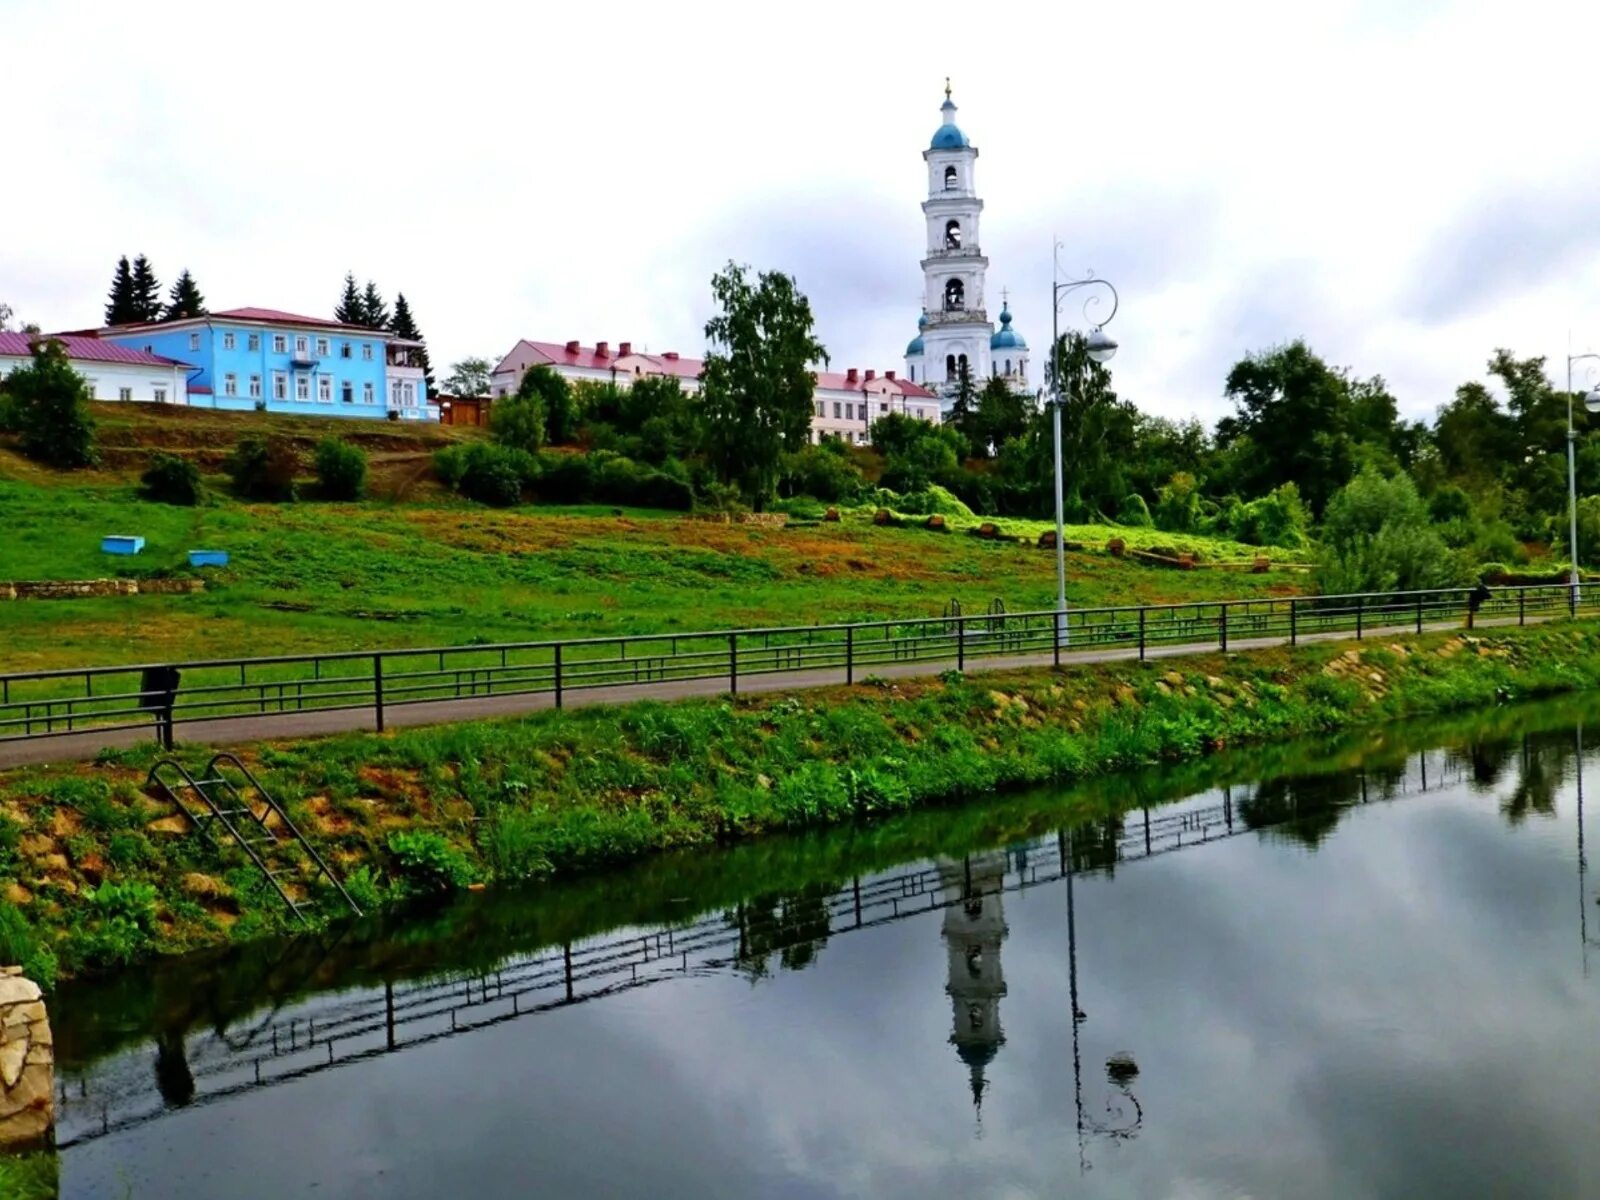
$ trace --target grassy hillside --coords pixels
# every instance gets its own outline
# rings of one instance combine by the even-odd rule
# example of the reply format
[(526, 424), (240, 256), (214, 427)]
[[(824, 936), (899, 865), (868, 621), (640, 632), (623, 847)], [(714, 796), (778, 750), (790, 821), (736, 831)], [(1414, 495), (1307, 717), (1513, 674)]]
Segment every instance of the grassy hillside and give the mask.
[[(843, 522), (774, 529), (707, 524), (666, 513), (593, 507), (489, 510), (450, 497), (426, 479), (428, 456), (439, 446), (478, 432), (423, 426), (98, 405), (106, 463), (96, 472), (56, 475), (0, 448), (0, 579), (64, 579), (184, 571), (189, 548), (224, 548), (233, 558), (203, 594), (0, 603), (0, 670), (21, 670), (165, 658), (219, 657), (367, 647), (612, 635), (734, 626), (800, 625), (939, 613), (952, 597), (973, 613), (999, 597), (1011, 611), (1050, 607), (1054, 593), (1054, 555), (1036, 547), (913, 528), (875, 528), (867, 511), (851, 512)], [(369, 450), (382, 498), (355, 504), (244, 505), (227, 498), (222, 478), (211, 478), (217, 496), (197, 510), (153, 504), (138, 499), (134, 480), (155, 446), (193, 455), (210, 476), (238, 438), (248, 432), (285, 432), (309, 446), (331, 430)], [(1305, 586), (1299, 573), (1180, 572), (1117, 560), (1103, 552), (1108, 536), (1198, 550), (1206, 561), (1242, 561), (1259, 552), (1237, 544), (1099, 527), (1068, 530), (1087, 550), (1069, 554), (1069, 601), (1080, 606), (1282, 594)], [(147, 550), (132, 560), (103, 555), (99, 539), (109, 533), (143, 535)], [(1004, 531), (1034, 538), (1043, 524), (1005, 521)]]

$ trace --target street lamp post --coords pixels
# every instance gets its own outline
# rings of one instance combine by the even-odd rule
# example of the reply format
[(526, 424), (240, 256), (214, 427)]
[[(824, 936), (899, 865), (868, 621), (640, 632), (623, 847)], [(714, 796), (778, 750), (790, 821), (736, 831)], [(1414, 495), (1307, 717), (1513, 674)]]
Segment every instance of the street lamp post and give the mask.
[(1065, 580), (1064, 535), (1064, 495), (1061, 412), (1063, 393), (1059, 322), (1061, 301), (1064, 296), (1080, 289), (1097, 286), (1105, 288), (1111, 295), (1111, 310), (1101, 322), (1095, 324), (1089, 314), (1090, 308), (1101, 300), (1100, 295), (1091, 295), (1084, 304), (1084, 317), (1093, 326), (1086, 340), (1086, 353), (1096, 364), (1104, 364), (1112, 358), (1118, 349), (1118, 343), (1104, 332), (1103, 326), (1114, 318), (1118, 305), (1118, 293), (1109, 281), (1095, 277), (1092, 271), (1080, 279), (1059, 280), (1059, 257), (1062, 243), (1056, 242), (1052, 288), (1052, 397), (1050, 401), (1053, 419), (1055, 515), (1055, 543), (1057, 574), (1057, 638), (1061, 645), (1069, 642)]
[[(1578, 557), (1576, 508), (1575, 453), (1575, 432), (1573, 417), (1572, 367), (1575, 362), (1587, 360), (1600, 360), (1600, 354), (1594, 353), (1567, 355), (1567, 452), (1569, 483), (1569, 530), (1570, 584), (1575, 608), (1580, 588)], [(1584, 394), (1585, 408), (1592, 413), (1600, 412), (1600, 384)]]

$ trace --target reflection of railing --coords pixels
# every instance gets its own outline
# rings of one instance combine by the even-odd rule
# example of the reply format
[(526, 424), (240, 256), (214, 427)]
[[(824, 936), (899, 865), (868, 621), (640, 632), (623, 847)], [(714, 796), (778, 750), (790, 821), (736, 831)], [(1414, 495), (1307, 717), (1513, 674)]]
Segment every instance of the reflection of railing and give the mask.
[[(725, 681), (734, 693), (749, 676), (811, 672), (810, 684), (854, 680), (863, 668), (936, 663), (1014, 665), (1063, 661), (1062, 648), (1143, 658), (1152, 652), (1197, 651), (1325, 637), (1391, 635), (1466, 620), (1519, 624), (1569, 613), (1600, 611), (1600, 588), (1577, 593), (1564, 585), (1500, 589), (1481, 602), (1467, 589), (1344, 596), (1275, 598), (1170, 605), (971, 615), (948, 610), (944, 616), (883, 622), (313, 655), (75, 669), (0, 675), (0, 742), (122, 730), (149, 730), (158, 709), (168, 738), (174, 723), (340, 711), (368, 712), (381, 731), (388, 708), (546, 694), (557, 708), (574, 691), (625, 687), (642, 692), (685, 681)], [(170, 693), (149, 682), (159, 672), (173, 683)]]
[[(794, 932), (796, 941), (817, 940), (817, 931), (739, 910), (651, 930), (624, 932), (512, 958), (487, 975), (440, 978), (307, 1002), (286, 1018), (261, 1022), (243, 1038), (212, 1032), (185, 1038), (181, 1050), (189, 1077), (184, 1103), (201, 1104), (463, 1033), (682, 976), (715, 972), (750, 962), (754, 943), (763, 957), (785, 948), (784, 933)], [(1111, 836), (1094, 839), (1094, 828), (1072, 839), (1074, 875), (1214, 842), (1265, 827), (1242, 818), (1255, 789), (1225, 789), (1220, 801), (1207, 799), (1142, 813), (1134, 822), (1098, 827)], [(58, 1066), (58, 1138), (65, 1147), (150, 1121), (167, 1111), (160, 1093), (151, 1088), (146, 1061), (137, 1053), (118, 1056), (80, 1071), (65, 1062)], [(819, 900), (828, 936), (888, 924), (957, 903), (945, 892), (937, 867), (926, 864), (854, 881)], [(1011, 848), (999, 892), (1021, 891), (1063, 879), (1068, 838), (1059, 833)], [(1419, 783), (1407, 777), (1386, 780), (1380, 798), (1434, 790), (1460, 781), (1459, 770), (1429, 773), (1424, 766)]]

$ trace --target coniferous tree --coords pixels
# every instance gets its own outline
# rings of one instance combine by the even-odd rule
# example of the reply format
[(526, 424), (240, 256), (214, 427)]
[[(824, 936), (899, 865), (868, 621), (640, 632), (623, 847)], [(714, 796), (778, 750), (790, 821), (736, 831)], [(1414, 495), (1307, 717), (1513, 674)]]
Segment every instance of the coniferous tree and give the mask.
[(132, 273), (128, 257), (124, 255), (118, 260), (104, 313), (106, 325), (117, 325), (135, 322), (139, 319), (134, 297)]
[(153, 322), (161, 319), (163, 307), (159, 282), (147, 257), (141, 254), (135, 258), (132, 267), (132, 291), (135, 313), (134, 320), (141, 322)]
[(388, 328), (391, 319), (388, 307), (373, 281), (368, 280), (361, 298), (361, 319), (359, 323), (375, 330), (384, 330)]
[(334, 311), (334, 319), (342, 324), (353, 325), (365, 325), (362, 299), (352, 272), (347, 272), (341, 297)]
[(411, 352), (413, 363), (423, 369), (427, 394), (431, 396), (437, 392), (424, 337), (416, 323), (403, 293), (397, 293), (394, 311), (389, 323), (389, 329), (399, 338), (419, 343), (419, 348)]
[(185, 267), (169, 292), (169, 299), (161, 319), (165, 322), (208, 315), (205, 299), (189, 270)]

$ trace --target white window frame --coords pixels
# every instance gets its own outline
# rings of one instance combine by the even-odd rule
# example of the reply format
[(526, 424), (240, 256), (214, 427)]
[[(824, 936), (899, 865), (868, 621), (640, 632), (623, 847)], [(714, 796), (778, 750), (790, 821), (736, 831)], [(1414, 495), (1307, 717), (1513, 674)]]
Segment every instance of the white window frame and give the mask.
[(248, 379), (248, 396), (253, 399), (258, 399), (262, 398), (263, 393), (261, 376), (258, 374), (251, 374)]
[(120, 402), (131, 402), (133, 399), (133, 389), (130, 387), (119, 387), (118, 392), (118, 398)]
[(319, 374), (318, 383), (317, 400), (322, 403), (330, 403), (332, 399), (332, 377), (326, 374)]
[(224, 331), (222, 338), (222, 348), (226, 351), (233, 351), (236, 347), (236, 339), (233, 331)]
[(316, 352), (319, 358), (325, 358), (330, 356), (329, 339), (322, 337), (316, 338)]
[(833, 415), (835, 420), (843, 419), (842, 416), (842, 403), (838, 401), (834, 401), (834, 411)]
[(272, 352), (276, 354), (282, 354), (287, 353), (288, 347), (288, 343), (287, 336), (283, 334), (274, 334), (272, 337)]
[(390, 398), (391, 406), (395, 408), (400, 408), (401, 388), (400, 381), (396, 380), (391, 382), (391, 394)]
[(256, 353), (260, 351), (260, 337), (259, 333), (252, 332), (247, 334), (247, 352)]
[(84, 381), (85, 387), (90, 398), (93, 399), (97, 397), (97, 379), (88, 377), (84, 377)]
[(167, 399), (167, 387), (157, 384), (152, 386), (152, 400), (157, 403), (166, 403)]
[(365, 381), (363, 384), (362, 403), (369, 405), (374, 403), (374, 384), (370, 381)]
[(304, 356), (309, 353), (310, 342), (308, 337), (304, 335), (296, 335), (294, 341), (296, 356)]
[(310, 377), (303, 373), (298, 373), (295, 377), (295, 398), (297, 402), (309, 402), (311, 396)]
[(229, 372), (224, 374), (223, 379), (223, 395), (232, 397), (237, 395), (237, 374)]
[(189, 349), (192, 351), (198, 351), (200, 348), (200, 335), (198, 331), (189, 333)]
[(353, 382), (349, 380), (344, 380), (341, 385), (340, 394), (341, 403), (350, 404), (354, 403), (355, 395)]
[(272, 384), (273, 400), (288, 401), (288, 379), (286, 373), (279, 371), (274, 371), (272, 378)]
[(362, 343), (362, 361), (373, 361), (373, 348), (371, 342)]
[(414, 407), (416, 402), (415, 393), (415, 383), (407, 381), (402, 384), (403, 406), (408, 408)]

